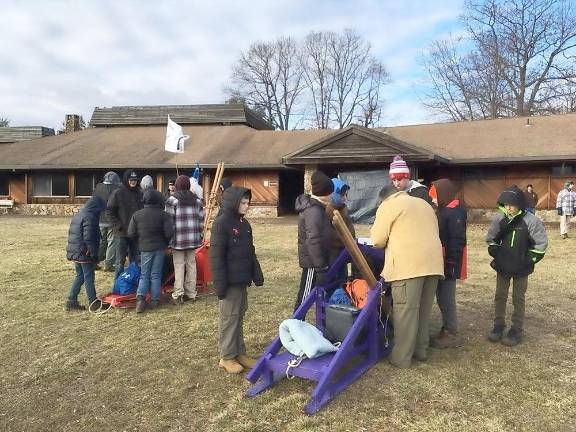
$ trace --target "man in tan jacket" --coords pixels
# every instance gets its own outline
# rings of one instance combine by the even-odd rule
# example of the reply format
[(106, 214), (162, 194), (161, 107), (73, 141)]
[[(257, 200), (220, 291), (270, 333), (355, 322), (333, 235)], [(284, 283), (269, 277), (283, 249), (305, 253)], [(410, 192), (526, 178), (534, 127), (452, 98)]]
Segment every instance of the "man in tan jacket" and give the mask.
[(395, 366), (405, 368), (410, 366), (412, 357), (422, 361), (426, 361), (429, 342), (429, 320), (438, 281), (444, 274), (443, 258), (437, 219), (431, 206), (422, 199), (412, 197), (403, 191), (397, 191), (393, 184), (388, 184), (379, 192), (382, 202), (377, 211), (375, 222), (371, 229), (371, 236), (374, 246), (385, 249), (385, 262), (382, 274), (385, 281), (392, 284), (393, 309), (392, 317), (394, 326), (395, 342), (389, 361)]

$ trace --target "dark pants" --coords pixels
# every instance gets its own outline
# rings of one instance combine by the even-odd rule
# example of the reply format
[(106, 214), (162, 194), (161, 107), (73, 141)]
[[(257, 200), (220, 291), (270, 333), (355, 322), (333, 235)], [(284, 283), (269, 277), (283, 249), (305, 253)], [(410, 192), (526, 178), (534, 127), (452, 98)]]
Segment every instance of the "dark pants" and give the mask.
[(315, 286), (316, 282), (317, 275), (314, 268), (302, 268), (301, 280), (294, 308), (295, 312), (301, 304), (304, 299), (309, 295), (311, 290)]
[(525, 313), (525, 295), (528, 284), (528, 276), (511, 278), (498, 273), (497, 272), (496, 291), (494, 300), (495, 304), (495, 315), (494, 326), (505, 326), (506, 307), (511, 279), (513, 282), (512, 299), (513, 305), (512, 322), (512, 326), (521, 331), (523, 330), (523, 326)]
[(150, 289), (151, 292), (151, 300), (159, 300), (161, 295), (161, 289), (164, 259), (165, 259), (164, 248), (156, 251), (141, 252), (141, 273), (138, 286), (137, 293), (138, 296), (145, 296)]
[(68, 300), (72, 302), (77, 302), (79, 293), (82, 286), (84, 284), (89, 304), (93, 302), (96, 298), (95, 281), (95, 263), (75, 263), (76, 276), (73, 282), (69, 295)]
[(439, 280), (436, 295), (437, 303), (442, 315), (442, 328), (447, 331), (453, 334), (456, 334), (458, 330), (457, 323), (456, 298), (455, 299), (456, 291), (456, 279), (445, 279), (443, 280)]
[(247, 293), (247, 288), (244, 286), (229, 286), (224, 299), (219, 301), (219, 346), (220, 358), (228, 360), (233, 359), (239, 355), (246, 355), (246, 350), (243, 332), (243, 322), (245, 314), (248, 308)]
[(123, 271), (126, 258), (128, 257), (130, 263), (134, 262), (138, 263), (138, 252), (136, 242), (127, 237), (119, 237), (118, 242), (118, 246), (116, 251), (115, 264), (115, 276), (114, 280), (116, 280)]

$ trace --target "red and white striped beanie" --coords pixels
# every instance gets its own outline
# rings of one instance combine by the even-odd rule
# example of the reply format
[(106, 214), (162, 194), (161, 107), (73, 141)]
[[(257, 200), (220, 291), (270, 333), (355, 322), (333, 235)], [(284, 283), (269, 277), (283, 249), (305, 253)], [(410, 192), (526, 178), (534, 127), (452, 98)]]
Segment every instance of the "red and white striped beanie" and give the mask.
[(410, 178), (410, 171), (406, 163), (400, 155), (396, 155), (393, 159), (392, 163), (390, 165), (389, 172), (389, 176), (391, 179), (395, 179)]

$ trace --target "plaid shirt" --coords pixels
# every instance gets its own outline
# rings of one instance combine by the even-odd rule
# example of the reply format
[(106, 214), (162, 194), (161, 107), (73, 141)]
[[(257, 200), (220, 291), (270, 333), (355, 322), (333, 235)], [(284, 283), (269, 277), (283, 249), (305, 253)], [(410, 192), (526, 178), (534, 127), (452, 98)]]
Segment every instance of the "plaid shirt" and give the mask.
[(576, 192), (571, 191), (565, 188), (558, 193), (557, 199), (556, 208), (562, 208), (563, 215), (574, 215), (574, 209), (576, 206)]
[(202, 242), (202, 238), (204, 215), (204, 210), (201, 203), (197, 202), (193, 205), (181, 205), (176, 197), (170, 195), (165, 204), (165, 211), (173, 217), (175, 229), (173, 237), (169, 245), (174, 249), (180, 250), (198, 248)]

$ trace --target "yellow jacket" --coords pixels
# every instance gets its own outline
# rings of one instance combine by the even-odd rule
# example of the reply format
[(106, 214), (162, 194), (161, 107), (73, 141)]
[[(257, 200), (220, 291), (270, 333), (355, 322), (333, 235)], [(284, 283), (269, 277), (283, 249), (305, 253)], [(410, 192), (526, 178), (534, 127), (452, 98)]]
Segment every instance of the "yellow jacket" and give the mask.
[(444, 271), (442, 247), (439, 237), (439, 231), (437, 218), (431, 206), (423, 199), (409, 196), (406, 192), (398, 192), (391, 195), (382, 202), (377, 211), (375, 222), (371, 229), (371, 238), (375, 247), (385, 248), (385, 261), (384, 268), (381, 274), (386, 282), (402, 280), (425, 276), (434, 275), (444, 276)]

